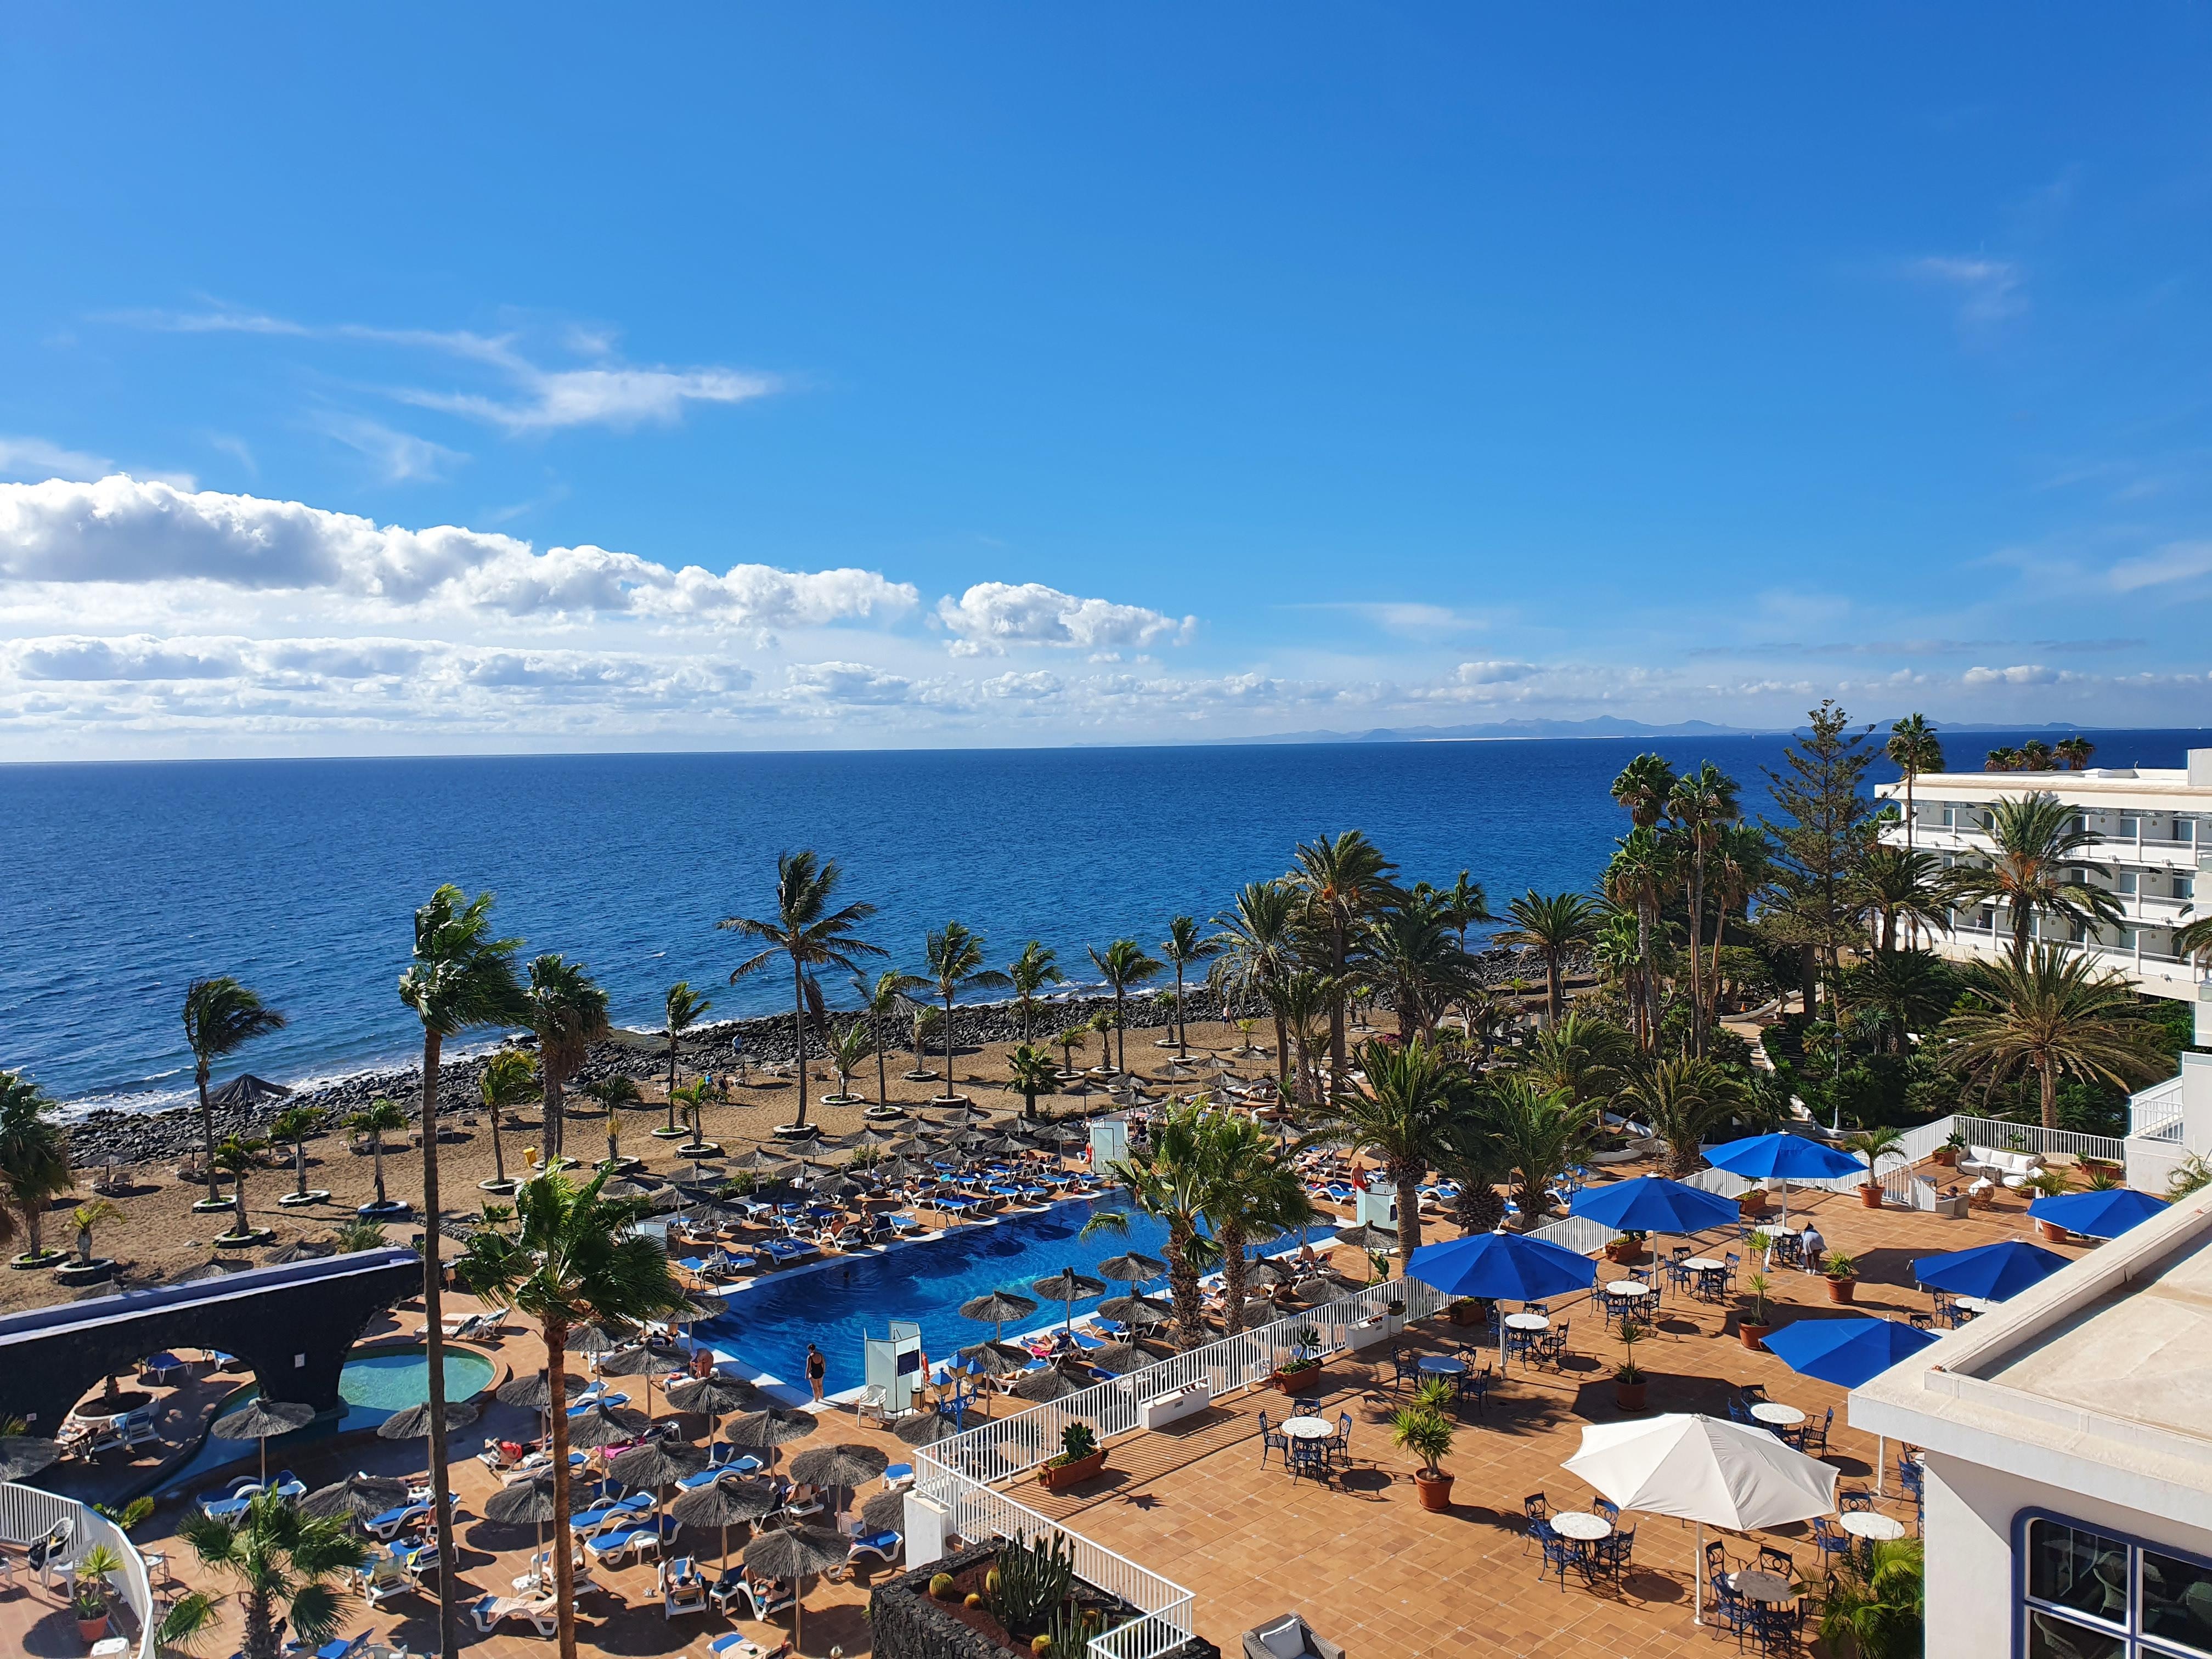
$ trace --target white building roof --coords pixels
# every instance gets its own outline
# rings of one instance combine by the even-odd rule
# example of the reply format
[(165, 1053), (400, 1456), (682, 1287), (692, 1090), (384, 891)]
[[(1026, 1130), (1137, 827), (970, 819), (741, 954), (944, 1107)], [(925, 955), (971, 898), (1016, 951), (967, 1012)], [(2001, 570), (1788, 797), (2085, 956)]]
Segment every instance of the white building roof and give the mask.
[(2212, 1189), (2205, 1189), (2089, 1254), (1853, 1392), (1848, 1412), (1856, 1427), (2212, 1529)]

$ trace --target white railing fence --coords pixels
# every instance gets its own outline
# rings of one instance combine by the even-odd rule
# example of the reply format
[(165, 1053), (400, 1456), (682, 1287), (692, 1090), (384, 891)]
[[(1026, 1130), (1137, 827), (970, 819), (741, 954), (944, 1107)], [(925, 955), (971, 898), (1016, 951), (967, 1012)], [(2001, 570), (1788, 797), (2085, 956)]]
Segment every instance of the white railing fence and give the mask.
[(2115, 1164), (2125, 1162), (2125, 1144), (2121, 1139), (2060, 1130), (2047, 1130), (2038, 1125), (1991, 1119), (1960, 1114), (1948, 1121), (1968, 1145), (1990, 1147), (1996, 1150), (2087, 1158)]
[(96, 1545), (106, 1545), (124, 1563), (118, 1577), (124, 1601), (134, 1614), (139, 1638), (135, 1650), (138, 1659), (155, 1659), (157, 1621), (144, 1562), (129, 1539), (109, 1520), (74, 1500), (17, 1483), (0, 1481), (0, 1541), (21, 1548), (47, 1537), (59, 1522), (71, 1522), (70, 1535), (55, 1559), (70, 1570)]
[(1579, 1254), (1590, 1255), (1598, 1252), (1620, 1234), (1615, 1229), (1583, 1217), (1568, 1216), (1529, 1231), (1527, 1237), (1553, 1243)]
[(2130, 1138), (2177, 1141), (2182, 1139), (2183, 1079), (2179, 1076), (2137, 1092), (2130, 1099)]

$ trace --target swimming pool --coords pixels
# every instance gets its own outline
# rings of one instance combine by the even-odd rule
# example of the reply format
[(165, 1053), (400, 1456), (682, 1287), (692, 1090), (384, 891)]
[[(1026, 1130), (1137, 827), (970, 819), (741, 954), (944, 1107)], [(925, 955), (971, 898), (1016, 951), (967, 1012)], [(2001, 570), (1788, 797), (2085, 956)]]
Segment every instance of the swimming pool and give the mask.
[[(1091, 1275), (1098, 1261), (1128, 1251), (1161, 1257), (1166, 1236), (1164, 1223), (1131, 1212), (1127, 1235), (1103, 1232), (1085, 1241), (1078, 1235), (1095, 1210), (1121, 1207), (1109, 1200), (1078, 1200), (1002, 1218), (994, 1224), (957, 1227), (941, 1236), (876, 1255), (836, 1259), (818, 1270), (772, 1277), (730, 1298), (730, 1313), (695, 1328), (701, 1338), (732, 1355), (744, 1366), (803, 1392), (807, 1343), (818, 1344), (826, 1360), (826, 1391), (835, 1394), (864, 1382), (864, 1337), (884, 1338), (892, 1318), (916, 1321), (932, 1364), (991, 1335), (993, 1328), (959, 1316), (960, 1304), (994, 1289), (1006, 1288), (1040, 1302), (1038, 1313), (1022, 1325), (1034, 1329), (1061, 1316), (1064, 1304), (1036, 1298), (1030, 1285), (1068, 1266)], [(1074, 1304), (1078, 1315), (1097, 1307), (1097, 1297)], [(1128, 1287), (1109, 1282), (1105, 1295), (1119, 1295)], [(1165, 1285), (1164, 1278), (1141, 1287), (1157, 1292)]]

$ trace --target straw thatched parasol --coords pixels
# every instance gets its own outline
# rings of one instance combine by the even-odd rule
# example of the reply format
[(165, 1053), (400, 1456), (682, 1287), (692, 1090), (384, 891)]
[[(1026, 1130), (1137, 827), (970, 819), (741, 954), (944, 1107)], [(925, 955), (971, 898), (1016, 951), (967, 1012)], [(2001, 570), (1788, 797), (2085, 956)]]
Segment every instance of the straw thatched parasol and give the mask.
[[(398, 1411), (378, 1425), (376, 1432), (380, 1438), (400, 1440), (428, 1437), (434, 1419), (427, 1401)], [(444, 1420), (448, 1430), (465, 1427), (476, 1421), (480, 1409), (471, 1402), (449, 1401), (445, 1404)]]
[(594, 1322), (586, 1322), (570, 1328), (563, 1343), (565, 1352), (589, 1354), (601, 1354), (611, 1352), (634, 1340), (634, 1332), (628, 1329), (616, 1329)]
[(875, 1533), (887, 1531), (904, 1533), (904, 1506), (906, 1493), (902, 1488), (879, 1492), (869, 1499), (860, 1510), (862, 1533)]
[(301, 1261), (324, 1259), (336, 1254), (335, 1242), (301, 1237), (265, 1255), (262, 1260), (268, 1265), (287, 1265)]
[(488, 1520), (504, 1525), (532, 1524), (542, 1527), (555, 1519), (554, 1489), (550, 1469), (505, 1485), (484, 1501), (483, 1512)]
[(810, 1449), (795, 1455), (788, 1469), (789, 1478), (797, 1482), (820, 1486), (851, 1488), (884, 1474), (890, 1461), (884, 1453), (875, 1446), (856, 1443), (839, 1443)]
[(301, 1403), (269, 1401), (258, 1395), (246, 1406), (216, 1420), (210, 1431), (215, 1437), (235, 1441), (253, 1440), (259, 1442), (261, 1480), (266, 1485), (266, 1440), (304, 1426), (314, 1419), (314, 1407)]
[(1396, 1249), (1400, 1242), (1398, 1234), (1394, 1231), (1371, 1224), (1363, 1224), (1336, 1231), (1333, 1242), (1364, 1250), (1392, 1250)]
[(811, 1436), (819, 1426), (818, 1419), (811, 1413), (778, 1407), (769, 1407), (749, 1413), (733, 1420), (723, 1436), (732, 1446), (763, 1449), (772, 1453), (776, 1447)]
[(599, 1360), (597, 1369), (602, 1376), (673, 1376), (688, 1369), (680, 1359), (648, 1346), (641, 1345), (611, 1352)]
[[(495, 1398), (501, 1403), (520, 1408), (544, 1412), (551, 1406), (550, 1373), (541, 1370), (536, 1372), (517, 1374), (495, 1390)], [(568, 1376), (566, 1394), (571, 1396), (581, 1392), (584, 1385), (579, 1378)]]
[(1126, 1253), (1105, 1260), (1097, 1264), (1097, 1272), (1103, 1279), (1124, 1283), (1133, 1283), (1164, 1274), (1168, 1265), (1163, 1261), (1138, 1253)]
[(1154, 1357), (1145, 1352), (1132, 1342), (1109, 1343), (1085, 1352), (1081, 1356), (1083, 1363), (1115, 1376), (1126, 1375), (1155, 1363)]
[(608, 1475), (627, 1486), (659, 1489), (702, 1470), (707, 1466), (708, 1454), (704, 1449), (677, 1441), (657, 1440), (634, 1446), (605, 1460)]
[(1106, 1299), (1101, 1303), (1098, 1310), (1101, 1316), (1111, 1322), (1141, 1328), (1152, 1328), (1167, 1323), (1172, 1316), (1172, 1305), (1152, 1298), (1139, 1296), (1122, 1296)]
[(1027, 1370), (1035, 1358), (1027, 1350), (1012, 1344), (993, 1341), (957, 1350), (957, 1358), (975, 1370), (991, 1376), (1007, 1376)]
[(980, 1322), (994, 1322), (995, 1341), (1002, 1337), (1004, 1322), (1008, 1320), (1023, 1318), (1037, 1311), (1038, 1303), (1018, 1293), (998, 1290), (964, 1302), (959, 1309), (962, 1316)]
[(249, 1073), (243, 1073), (210, 1093), (208, 1106), (214, 1110), (255, 1109), (271, 1102), (288, 1097), (294, 1092), (291, 1089)]
[(1073, 1304), (1075, 1300), (1102, 1293), (1105, 1288), (1103, 1281), (1079, 1273), (1071, 1267), (1062, 1268), (1059, 1273), (1033, 1282), (1030, 1288), (1040, 1297), (1064, 1302), (1066, 1328), (1072, 1330)]
[(734, 1411), (762, 1409), (764, 1397), (757, 1385), (742, 1380), (726, 1377), (716, 1374), (671, 1383), (665, 1391), (666, 1399), (675, 1410), (701, 1413), (714, 1419)]
[(648, 1414), (627, 1407), (595, 1403), (571, 1419), (567, 1436), (572, 1446), (588, 1449), (634, 1441), (652, 1425)]
[(771, 1482), (742, 1480), (733, 1475), (726, 1475), (679, 1494), (670, 1505), (668, 1513), (683, 1526), (719, 1526), (721, 1530), (721, 1547), (719, 1559), (726, 1559), (728, 1526), (757, 1519), (779, 1507), (782, 1500), (778, 1490)]
[(405, 1503), (410, 1489), (407, 1481), (399, 1479), (358, 1474), (310, 1493), (299, 1505), (302, 1512), (315, 1518), (344, 1516), (362, 1521), (369, 1520)]
[(1059, 1364), (1052, 1364), (1023, 1376), (1014, 1383), (1012, 1391), (1017, 1397), (1035, 1403), (1048, 1403), (1066, 1399), (1097, 1385), (1090, 1379), (1075, 1377)]
[(939, 1411), (931, 1411), (901, 1420), (893, 1431), (902, 1443), (910, 1446), (924, 1447), (955, 1437), (962, 1432), (952, 1419)]
[[(839, 1534), (817, 1528), (798, 1527), (771, 1530), (748, 1542), (742, 1556), (744, 1566), (757, 1575), (794, 1580), (794, 1589), (800, 1588), (796, 1582), (809, 1574), (824, 1572), (844, 1565), (849, 1553), (847, 1540)], [(794, 1599), (793, 1651), (799, 1651), (804, 1595)]]

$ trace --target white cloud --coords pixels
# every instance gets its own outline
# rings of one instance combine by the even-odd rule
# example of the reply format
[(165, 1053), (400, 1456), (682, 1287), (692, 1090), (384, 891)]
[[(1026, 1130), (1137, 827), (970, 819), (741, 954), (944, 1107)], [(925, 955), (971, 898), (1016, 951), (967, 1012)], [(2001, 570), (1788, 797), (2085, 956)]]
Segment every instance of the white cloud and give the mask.
[(1028, 672), (1011, 672), (978, 682), (975, 689), (985, 698), (996, 700), (1035, 701), (1055, 697), (1062, 692), (1064, 685), (1060, 678), (1048, 672), (1037, 671)]
[(1459, 663), (1450, 677), (1453, 684), (1463, 686), (1476, 686), (1507, 684), (1525, 680), (1545, 672), (1540, 665), (1530, 662), (1510, 660), (1482, 660)]
[(955, 655), (999, 654), (1012, 645), (1079, 648), (1097, 653), (1145, 648), (1158, 642), (1184, 643), (1195, 633), (1196, 617), (1174, 618), (1154, 610), (1073, 596), (1042, 584), (988, 582), (972, 586), (957, 600), (948, 597), (939, 601), (936, 620), (955, 636), (948, 645)]
[(370, 460), (380, 477), (389, 483), (432, 482), (448, 477), (454, 465), (470, 459), (465, 453), (366, 417), (331, 412), (318, 418), (313, 423), (318, 429)]
[(787, 684), (793, 696), (807, 701), (849, 705), (879, 705), (904, 703), (915, 689), (911, 679), (863, 664), (834, 660), (790, 665), (787, 672)]
[(2117, 562), (2109, 572), (2110, 584), (2122, 593), (2192, 580), (2212, 573), (2212, 541), (2189, 541), (2167, 544), (2146, 555)]
[(2056, 684), (2069, 676), (2040, 665), (2014, 665), (2000, 668), (1976, 666), (1969, 668), (1962, 677), (1962, 683), (1968, 686), (1995, 685), (2044, 685)]
[(535, 551), (526, 540), (449, 526), (413, 530), (291, 502), (213, 492), (193, 493), (118, 475), (94, 483), (0, 485), (0, 583), (210, 583), (250, 591), (301, 590), (340, 595), (394, 609), (468, 610), (514, 617), (593, 612), (738, 628), (806, 627), (907, 612), (919, 602), (914, 587), (858, 568), (807, 573), (744, 563), (719, 574), (693, 565), (677, 569), (629, 554), (586, 545)]
[(1986, 325), (2022, 313), (2028, 308), (2023, 271), (2011, 261), (1984, 257), (1931, 256), (1913, 261), (1911, 268), (1914, 275), (1954, 289), (1960, 295), (1960, 320)]
[(0, 436), (0, 477), (38, 480), (51, 477), (77, 479), (100, 477), (112, 469), (113, 462), (106, 458), (73, 450), (38, 438)]

